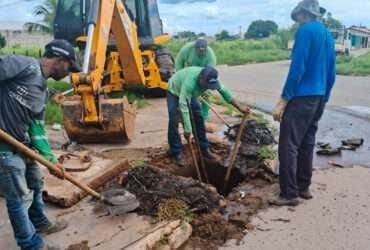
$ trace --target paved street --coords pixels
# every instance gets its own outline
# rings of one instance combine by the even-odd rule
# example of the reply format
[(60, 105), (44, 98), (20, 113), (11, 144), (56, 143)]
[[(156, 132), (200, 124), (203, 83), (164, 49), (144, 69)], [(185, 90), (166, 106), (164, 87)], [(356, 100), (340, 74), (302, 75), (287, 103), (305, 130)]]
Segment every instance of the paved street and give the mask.
[[(280, 61), (280, 62), (246, 65), (233, 67), (221, 66), (219, 67), (221, 79), (228, 86), (237, 94), (245, 98), (250, 102), (256, 102), (261, 103), (266, 102), (270, 102), (274, 103), (281, 93), (281, 90), (286, 78), (289, 66), (289, 61)], [(344, 106), (365, 106), (370, 107), (370, 77), (338, 76), (331, 100), (329, 105)]]

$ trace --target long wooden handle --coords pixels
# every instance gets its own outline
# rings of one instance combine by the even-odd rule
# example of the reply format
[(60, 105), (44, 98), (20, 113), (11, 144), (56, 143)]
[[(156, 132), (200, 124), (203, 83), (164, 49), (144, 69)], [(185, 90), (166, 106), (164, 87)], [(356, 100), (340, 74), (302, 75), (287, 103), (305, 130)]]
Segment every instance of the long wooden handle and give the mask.
[(205, 105), (211, 109), (211, 111), (213, 111), (216, 116), (229, 128), (231, 128), (230, 124), (212, 107), (203, 97), (199, 96), (199, 98)]
[(237, 136), (235, 142), (232, 152), (230, 162), (229, 161), (227, 172), (225, 176), (224, 183), (224, 190), (225, 192), (230, 178), (232, 168), (237, 156), (239, 149), (240, 145), (241, 137), (243, 133), (248, 116), (248, 114), (244, 114), (242, 121), (239, 128)]
[(102, 196), (94, 190), (89, 187), (86, 185), (80, 182), (72, 176), (67, 173), (63, 173), (63, 172), (57, 165), (50, 162), (46, 160), (29, 148), (23, 144), (18, 141), (14, 138), (2, 130), (0, 128), (0, 139), (8, 143), (18, 150), (20, 152), (32, 159), (36, 160), (37, 161), (49, 169), (56, 172), (62, 176), (67, 180), (84, 191), (96, 198), (101, 200)]
[(187, 141), (188, 143), (191, 154), (192, 159), (194, 166), (196, 169), (197, 174), (199, 182), (200, 181), (202, 181), (202, 177), (200, 171), (200, 170), (197, 159), (195, 151), (193, 147), (193, 145), (190, 139)]

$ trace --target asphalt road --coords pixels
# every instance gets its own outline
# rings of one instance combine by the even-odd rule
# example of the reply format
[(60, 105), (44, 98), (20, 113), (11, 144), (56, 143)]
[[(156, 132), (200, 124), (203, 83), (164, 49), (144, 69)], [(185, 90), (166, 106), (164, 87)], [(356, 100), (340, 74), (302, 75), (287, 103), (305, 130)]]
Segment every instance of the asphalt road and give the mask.
[[(234, 92), (248, 102), (267, 102), (274, 103), (279, 97), (289, 69), (289, 61), (280, 61), (278, 62), (238, 66), (234, 67), (223, 66), (219, 66), (220, 76), (223, 82)], [(337, 80), (332, 95), (329, 105), (342, 106), (365, 106), (370, 107), (370, 77), (337, 76)]]

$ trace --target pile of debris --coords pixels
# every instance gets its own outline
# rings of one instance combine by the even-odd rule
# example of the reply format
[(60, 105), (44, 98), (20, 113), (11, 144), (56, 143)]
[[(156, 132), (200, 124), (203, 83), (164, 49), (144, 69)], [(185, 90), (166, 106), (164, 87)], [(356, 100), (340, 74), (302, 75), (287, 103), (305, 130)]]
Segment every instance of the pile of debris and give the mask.
[(192, 243), (202, 247), (200, 249), (211, 250), (216, 249), (222, 245), (230, 239), (234, 239), (238, 241), (241, 241), (244, 235), (244, 228), (230, 222), (223, 216), (219, 213), (213, 213), (209, 214), (204, 214), (194, 219), (191, 223), (193, 227), (193, 236), (191, 240)]
[[(217, 164), (206, 162), (206, 166), (210, 181), (209, 185), (188, 177), (197, 177), (191, 173), (191, 167), (180, 168), (173, 165), (164, 151), (156, 152), (154, 159), (144, 166), (135, 167), (128, 171), (122, 180), (123, 187), (136, 196), (140, 203), (139, 214), (152, 216), (159, 221), (184, 219), (192, 225), (193, 229), (192, 235), (188, 244), (194, 244), (202, 249), (216, 249), (230, 239), (241, 240), (247, 229), (253, 228), (250, 224), (250, 218), (260, 209), (267, 207), (267, 199), (277, 186), (277, 179), (275, 174), (267, 168), (264, 160), (258, 157), (259, 151), (264, 147), (271, 147), (276, 143), (273, 134), (266, 124), (255, 120), (249, 120), (246, 125), (242, 138), (238, 157), (231, 175), (229, 192), (224, 194), (227, 200), (216, 191), (223, 187), (223, 182), (226, 172), (226, 164), (222, 163)], [(229, 144), (212, 144), (212, 151), (222, 158), (227, 159), (232, 147)], [(236, 125), (226, 133), (231, 145), (240, 125)], [(185, 155), (190, 154), (185, 150)]]
[(147, 166), (132, 169), (128, 172), (122, 183), (125, 189), (136, 195), (137, 199), (140, 201), (139, 213), (154, 216), (157, 214), (160, 204), (167, 200), (174, 199), (183, 201), (189, 208), (193, 212), (201, 213), (202, 212), (211, 212), (219, 207), (222, 200), (222, 198), (213, 187), (202, 183), (193, 179), (176, 176), (154, 167)]
[[(259, 177), (268, 181), (269, 182), (274, 182), (276, 177), (275, 173), (266, 167), (265, 159), (259, 158), (259, 153), (263, 148), (267, 148), (272, 151), (274, 150), (272, 148), (276, 143), (274, 136), (270, 128), (265, 123), (255, 120), (248, 120), (245, 126), (244, 132), (241, 139), (241, 144), (239, 150), (238, 156), (233, 167), (237, 169), (244, 178), (245, 181), (255, 179)], [(239, 129), (240, 124), (239, 124), (232, 127), (225, 133), (228, 138), (232, 141), (234, 140)]]
[(330, 143), (322, 142), (318, 142), (316, 147), (320, 148), (315, 152), (319, 155), (331, 156), (334, 155), (340, 155), (343, 149), (344, 150), (348, 150), (355, 151), (364, 144), (364, 139), (362, 138), (351, 138), (353, 139), (349, 139), (343, 140), (341, 141), (342, 145), (339, 147), (333, 147)]

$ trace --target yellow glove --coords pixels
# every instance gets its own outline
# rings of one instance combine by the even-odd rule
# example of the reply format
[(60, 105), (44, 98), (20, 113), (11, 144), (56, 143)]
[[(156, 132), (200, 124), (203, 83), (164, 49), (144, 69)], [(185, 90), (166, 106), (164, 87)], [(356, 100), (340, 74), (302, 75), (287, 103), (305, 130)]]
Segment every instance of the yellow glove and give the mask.
[(277, 104), (273, 112), (273, 117), (275, 121), (281, 122), (285, 109), (288, 103), (287, 101), (282, 98), (281, 97)]

